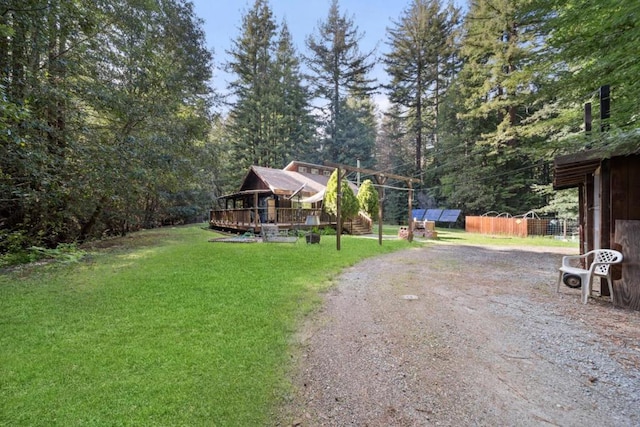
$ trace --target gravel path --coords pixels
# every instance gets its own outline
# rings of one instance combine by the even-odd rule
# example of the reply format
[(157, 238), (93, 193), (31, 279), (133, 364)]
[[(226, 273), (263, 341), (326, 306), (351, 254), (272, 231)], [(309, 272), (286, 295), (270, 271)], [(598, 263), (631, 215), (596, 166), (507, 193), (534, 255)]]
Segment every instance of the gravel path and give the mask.
[(298, 336), (293, 381), (296, 393), (283, 410), (281, 425), (314, 426), (445, 426), (488, 425), (640, 426), (640, 313), (612, 308), (607, 299), (591, 299), (586, 307), (579, 302), (579, 291), (563, 286), (559, 295), (555, 291), (556, 270), (566, 249), (463, 246), (438, 243), (367, 260), (343, 272), (319, 312), (311, 316)]

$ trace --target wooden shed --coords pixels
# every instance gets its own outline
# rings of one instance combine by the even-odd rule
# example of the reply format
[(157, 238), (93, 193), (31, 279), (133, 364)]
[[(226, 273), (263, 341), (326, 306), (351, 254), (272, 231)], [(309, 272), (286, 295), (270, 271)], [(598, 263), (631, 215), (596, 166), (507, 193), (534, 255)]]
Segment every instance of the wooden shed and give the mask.
[[(614, 305), (640, 310), (640, 135), (636, 138), (627, 138), (624, 144), (611, 145), (596, 149), (586, 150), (573, 154), (557, 157), (554, 162), (554, 189), (579, 188), (580, 249), (582, 254), (594, 249), (609, 248), (620, 250), (624, 256), (624, 261), (621, 267), (614, 268)], [(602, 295), (608, 295), (607, 286), (602, 286)]]

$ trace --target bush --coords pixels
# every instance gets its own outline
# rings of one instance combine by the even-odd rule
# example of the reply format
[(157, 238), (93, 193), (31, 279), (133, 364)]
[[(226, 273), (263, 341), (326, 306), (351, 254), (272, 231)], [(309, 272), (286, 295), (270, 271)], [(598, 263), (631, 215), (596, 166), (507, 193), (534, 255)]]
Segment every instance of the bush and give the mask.
[(16, 247), (11, 251), (0, 256), (0, 269), (11, 266), (30, 263), (45, 259), (49, 259), (64, 262), (76, 262), (83, 258), (86, 252), (80, 249), (74, 244), (60, 244), (54, 249), (50, 249), (38, 246), (32, 246), (26, 249), (20, 247)]
[(335, 229), (331, 227), (327, 226), (322, 230), (322, 234), (325, 235), (336, 235), (337, 233)]
[(360, 210), (365, 211), (372, 219), (377, 220), (378, 212), (379, 201), (378, 194), (373, 185), (372, 181), (367, 179), (361, 185), (357, 195), (358, 203), (359, 201)]

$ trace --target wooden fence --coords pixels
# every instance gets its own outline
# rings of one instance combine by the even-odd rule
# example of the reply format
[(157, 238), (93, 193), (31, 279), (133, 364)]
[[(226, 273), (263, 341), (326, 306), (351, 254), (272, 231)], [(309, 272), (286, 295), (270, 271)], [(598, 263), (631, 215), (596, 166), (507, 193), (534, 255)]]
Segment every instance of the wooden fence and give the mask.
[(468, 216), (465, 219), (465, 230), (468, 232), (495, 235), (506, 235), (522, 237), (552, 235), (556, 234), (558, 225), (549, 219), (520, 218), (508, 217)]

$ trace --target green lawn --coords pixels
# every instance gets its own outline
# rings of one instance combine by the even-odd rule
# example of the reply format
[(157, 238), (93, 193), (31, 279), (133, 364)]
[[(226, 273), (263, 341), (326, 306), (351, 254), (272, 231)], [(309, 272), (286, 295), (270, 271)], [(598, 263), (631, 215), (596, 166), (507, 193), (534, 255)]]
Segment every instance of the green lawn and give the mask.
[[(342, 237), (341, 252), (336, 251), (335, 236), (322, 236), (321, 245), (306, 245), (303, 238), (297, 243), (248, 244), (207, 242), (216, 235), (197, 226), (147, 231), (100, 243), (101, 249), (90, 249), (84, 261), (23, 267), (0, 275), (0, 425), (59, 426), (116, 425), (197, 425), (248, 426), (269, 425), (282, 398), (288, 393), (286, 375), (289, 358), (289, 340), (301, 317), (321, 301), (321, 292), (330, 286), (331, 280), (341, 269), (366, 257), (410, 247), (406, 241), (385, 240), (381, 247), (375, 239)], [(578, 245), (547, 238), (516, 238), (474, 235), (457, 230), (438, 229), (440, 240), (455, 243)], [(385, 226), (384, 234), (397, 235), (397, 227)]]
[[(474, 244), (510, 246), (508, 245), (519, 246), (543, 246), (566, 247), (573, 247), (578, 248), (578, 241), (565, 241), (549, 236), (518, 237), (503, 235), (488, 235), (473, 233), (468, 233), (461, 229), (437, 228), (438, 241), (459, 244)], [(383, 235), (394, 236), (398, 235), (399, 225), (389, 225), (385, 224), (383, 227)], [(374, 228), (374, 233), (377, 233), (377, 224)], [(423, 240), (418, 238), (417, 240)]]
[(438, 228), (438, 240), (445, 242), (463, 244), (471, 244), (494, 245), (508, 246), (512, 245), (516, 246), (543, 246), (566, 247), (574, 247), (577, 249), (579, 245), (578, 241), (565, 241), (549, 236), (516, 237), (504, 235), (486, 235), (474, 233), (468, 233), (463, 230), (454, 229)]
[(340, 253), (335, 248), (335, 236), (322, 236), (321, 245), (306, 245), (303, 238), (298, 243), (243, 244), (207, 242), (216, 234), (196, 226), (148, 231), (110, 241), (107, 249), (89, 250), (89, 256), (79, 263), (32, 266), (0, 274), (0, 425), (52, 426), (131, 425), (195, 426), (199, 425), (244, 426), (268, 425), (279, 402), (287, 392), (286, 374), (290, 338), (302, 316), (320, 301), (320, 295), (337, 272), (361, 259), (410, 246), (406, 241), (385, 241), (382, 247), (375, 240), (343, 237)]

